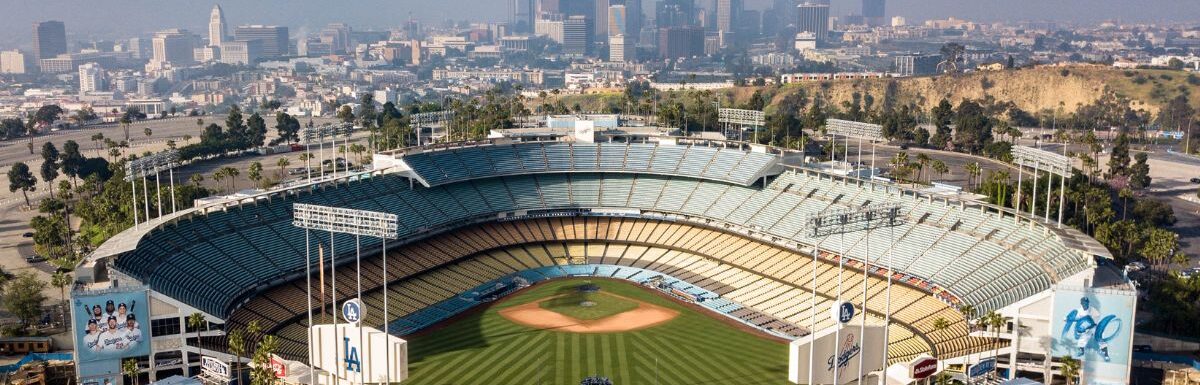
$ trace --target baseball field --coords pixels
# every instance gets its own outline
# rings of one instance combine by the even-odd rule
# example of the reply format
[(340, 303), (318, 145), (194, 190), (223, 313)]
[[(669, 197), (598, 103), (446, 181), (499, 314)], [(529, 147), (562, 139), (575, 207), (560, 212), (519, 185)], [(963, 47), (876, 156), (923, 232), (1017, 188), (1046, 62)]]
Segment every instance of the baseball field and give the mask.
[[(410, 377), (406, 384), (577, 384), (586, 376), (605, 376), (617, 384), (786, 384), (786, 342), (749, 331), (707, 311), (677, 302), (653, 291), (622, 281), (586, 279), (570, 279), (542, 283), (526, 289), (488, 306), (421, 333), (409, 336)], [(580, 285), (598, 285), (599, 291), (580, 292)]]

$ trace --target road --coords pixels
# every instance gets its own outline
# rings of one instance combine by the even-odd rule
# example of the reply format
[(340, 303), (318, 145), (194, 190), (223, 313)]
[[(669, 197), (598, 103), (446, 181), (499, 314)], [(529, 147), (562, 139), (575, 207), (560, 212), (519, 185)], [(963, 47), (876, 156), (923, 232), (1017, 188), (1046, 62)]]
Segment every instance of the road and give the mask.
[[(14, 162), (25, 162), (36, 176), (41, 166), (40, 147), (49, 140), (61, 151), (63, 143), (71, 139), (77, 142), (85, 156), (92, 157), (107, 156), (107, 149), (102, 149), (103, 143), (91, 141), (91, 136), (100, 132), (104, 137), (117, 141), (124, 140), (124, 128), (119, 124), (105, 124), (48, 133), (34, 138), (34, 154), (29, 154), (27, 138), (9, 141), (0, 142), (0, 172), (0, 185), (8, 186), (7, 171)], [(159, 151), (167, 148), (167, 140), (173, 140), (180, 146), (198, 141), (203, 126), (212, 123), (223, 125), (226, 115), (209, 115), (205, 116), (145, 120), (133, 123), (130, 127), (130, 152)], [(11, 192), (6, 188), (0, 188), (0, 206), (14, 199), (23, 201), (19, 192)], [(38, 192), (31, 194), (31, 198), (44, 196), (46, 186), (39, 176)], [(266, 118), (268, 127), (268, 140), (275, 136), (273, 117)], [(336, 121), (329, 118), (313, 118), (315, 125)], [(150, 127), (152, 136), (147, 137), (143, 131)], [(186, 134), (191, 136), (190, 142), (183, 139)], [(204, 122), (202, 126), (197, 124), (198, 119)]]

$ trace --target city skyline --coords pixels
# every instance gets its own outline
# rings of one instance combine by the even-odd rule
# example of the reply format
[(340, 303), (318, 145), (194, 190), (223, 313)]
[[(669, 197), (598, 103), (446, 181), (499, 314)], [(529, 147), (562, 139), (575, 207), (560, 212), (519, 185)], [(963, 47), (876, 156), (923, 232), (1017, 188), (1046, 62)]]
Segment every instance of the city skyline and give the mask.
[[(329, 8), (320, 3), (297, 3), (280, 0), (178, 3), (168, 7), (145, 7), (146, 0), (117, 0), (108, 2), (110, 6), (97, 8), (85, 13), (63, 13), (55, 10), (76, 6), (77, 2), (69, 0), (51, 0), (47, 2), (12, 4), (13, 10), (0, 15), (0, 46), (29, 48), (31, 39), (30, 23), (46, 20), (59, 20), (67, 24), (68, 41), (141, 36), (148, 36), (154, 31), (170, 28), (181, 28), (207, 32), (208, 17), (214, 5), (221, 4), (229, 27), (250, 24), (274, 24), (289, 27), (297, 37), (315, 33), (327, 23), (342, 22), (364, 29), (386, 29), (398, 26), (410, 16), (427, 23), (445, 19), (505, 22), (510, 18), (507, 2), (498, 0), (479, 1), (451, 0), (432, 7), (409, 0), (386, 2), (375, 0), (356, 2), (340, 8)], [(911, 21), (952, 17), (983, 22), (1004, 21), (1052, 21), (1090, 23), (1106, 20), (1118, 20), (1131, 23), (1169, 23), (1200, 19), (1200, 3), (1189, 3), (1170, 0), (1149, 0), (1141, 2), (1135, 7), (1118, 0), (1060, 0), (1054, 1), (1016, 0), (1003, 2), (935, 0), (889, 0), (887, 4), (887, 16), (902, 16)], [(834, 0), (831, 7), (831, 17), (860, 13), (861, 0)], [(771, 7), (771, 0), (745, 0), (746, 9), (765, 9)], [(643, 13), (653, 18), (655, 2), (643, 2)], [(131, 21), (114, 25), (107, 21), (115, 18)], [(131, 18), (129, 9), (136, 9)]]

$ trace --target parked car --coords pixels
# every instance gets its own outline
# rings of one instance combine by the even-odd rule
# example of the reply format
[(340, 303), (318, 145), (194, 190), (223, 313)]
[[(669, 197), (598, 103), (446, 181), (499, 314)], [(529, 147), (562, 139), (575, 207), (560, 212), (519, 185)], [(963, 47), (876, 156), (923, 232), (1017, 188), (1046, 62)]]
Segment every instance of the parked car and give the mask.
[(36, 263), (45, 261), (45, 258), (41, 256), (37, 255), (30, 255), (25, 257), (26, 262), (29, 263)]
[(1196, 184), (1200, 184), (1200, 177), (1195, 177), (1190, 179), (1190, 182)]
[(1132, 262), (1127, 265), (1127, 269), (1131, 272), (1135, 272), (1144, 270), (1147, 266), (1143, 263), (1139, 261), (1136, 261)]
[(1135, 345), (1131, 348), (1133, 352), (1153, 352), (1153, 349), (1151, 345)]
[(27, 238), (31, 238), (35, 235), (34, 234), (33, 232), (26, 232), (22, 234), (22, 237)]

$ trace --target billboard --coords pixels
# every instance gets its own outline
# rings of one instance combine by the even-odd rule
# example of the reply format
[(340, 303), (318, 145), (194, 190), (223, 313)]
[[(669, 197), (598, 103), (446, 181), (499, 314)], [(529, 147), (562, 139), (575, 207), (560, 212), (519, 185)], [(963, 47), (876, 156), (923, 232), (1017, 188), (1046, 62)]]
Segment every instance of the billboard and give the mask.
[[(810, 349), (810, 337), (802, 337), (791, 342), (789, 346), (789, 380), (793, 383), (808, 383), (809, 369), (812, 368), (813, 384), (844, 384), (857, 381), (860, 361), (863, 363), (862, 374), (882, 369), (884, 354), (884, 326), (866, 325), (861, 335), (859, 324), (845, 324), (839, 334), (836, 327), (831, 327), (815, 333), (815, 341)], [(834, 381), (835, 367), (838, 379)], [(813, 358), (809, 359), (811, 349)]]
[(145, 356), (150, 355), (149, 308), (148, 294), (144, 288), (130, 291), (83, 292), (72, 293), (72, 316), (74, 325), (76, 361), (83, 362), (117, 359), (128, 357)]
[(1131, 291), (1107, 290), (1084, 290), (1059, 287), (1055, 291), (1053, 319), (1051, 326), (1052, 353), (1055, 357), (1070, 356), (1080, 360), (1082, 364), (1080, 375), (1083, 383), (1094, 384), (1126, 384), (1129, 373), (1136, 295)]
[(326, 324), (311, 327), (314, 343), (310, 345), (309, 356), (314, 358), (314, 366), (341, 380), (352, 384), (400, 382), (407, 378), (407, 341), (387, 334), (376, 329), (345, 324), (330, 325)]

